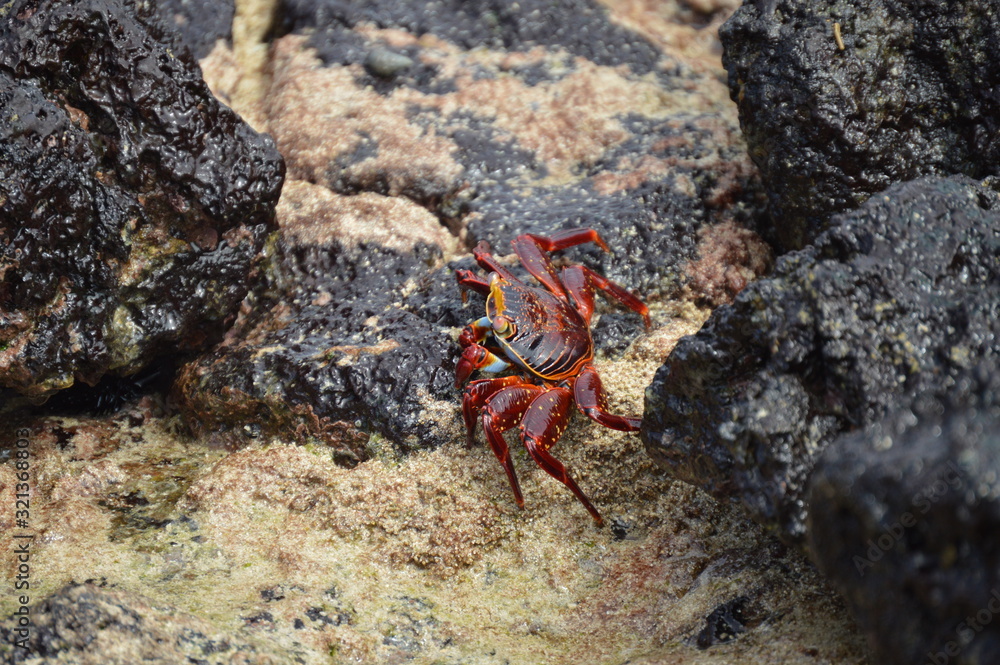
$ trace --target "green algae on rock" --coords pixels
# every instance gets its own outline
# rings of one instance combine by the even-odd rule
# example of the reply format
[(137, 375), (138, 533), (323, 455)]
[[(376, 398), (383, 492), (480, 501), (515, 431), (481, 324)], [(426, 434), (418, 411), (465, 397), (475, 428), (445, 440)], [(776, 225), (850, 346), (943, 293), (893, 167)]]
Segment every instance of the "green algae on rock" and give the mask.
[[(522, 482), (532, 497), (530, 511), (519, 511), (507, 495), (506, 481), (487, 448), (466, 449), (459, 441), (392, 459), (371, 459), (345, 470), (321, 447), (260, 440), (232, 453), (181, 435), (176, 418), (155, 415), (163, 406), (148, 398), (111, 418), (45, 418), (31, 425), (37, 476), (33, 608), (40, 620), (28, 663), (48, 655), (89, 665), (123, 662), (161, 638), (162, 663), (174, 663), (178, 652), (225, 664), (253, 655), (273, 663), (389, 662), (536, 663), (541, 657), (554, 665), (588, 662), (615, 665), (638, 658), (645, 663), (690, 662), (715, 665), (777, 661), (796, 665), (862, 663), (861, 644), (840, 604), (801, 555), (778, 544), (736, 510), (685, 484), (668, 480), (643, 453), (637, 438), (581, 423), (568, 431), (561, 452), (592, 488), (614, 527), (597, 531), (559, 484), (526, 464)], [(655, 344), (633, 345), (624, 360), (604, 362), (600, 370), (615, 397), (636, 404), (665, 347), (696, 326), (686, 322)], [(742, 597), (745, 631), (734, 641), (703, 650), (696, 643), (718, 608)], [(0, 530), (13, 519), (9, 465), (0, 466)], [(0, 632), (9, 630), (12, 597), (0, 595)], [(81, 617), (63, 642), (53, 638), (73, 616)], [(0, 552), (0, 565), (7, 571), (15, 559), (10, 549)], [(10, 653), (8, 642), (0, 642), (0, 661)], [(197, 653), (215, 643), (218, 653)]]
[[(288, 661), (292, 654), (276, 649), (263, 640), (246, 640), (220, 632), (209, 622), (133, 592), (110, 588), (93, 582), (70, 584), (31, 607), (31, 629), (29, 635), (11, 655), (11, 663), (30, 662), (26, 654), (43, 658), (48, 662), (70, 662), (91, 665), (131, 665), (141, 662), (171, 663), (188, 662), (222, 662), (232, 665), (270, 665)], [(5, 648), (11, 648), (15, 636), (7, 626), (0, 625), (0, 632)]]

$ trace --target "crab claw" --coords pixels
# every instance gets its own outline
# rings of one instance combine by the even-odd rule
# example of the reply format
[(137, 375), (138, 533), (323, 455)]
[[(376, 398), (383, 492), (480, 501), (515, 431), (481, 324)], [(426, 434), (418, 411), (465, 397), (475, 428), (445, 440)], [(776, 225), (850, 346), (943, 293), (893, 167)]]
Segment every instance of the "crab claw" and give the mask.
[(504, 361), (482, 346), (474, 343), (466, 347), (457, 363), (455, 387), (459, 388), (475, 370), (479, 369), (490, 372), (499, 372), (509, 367), (509, 363)]

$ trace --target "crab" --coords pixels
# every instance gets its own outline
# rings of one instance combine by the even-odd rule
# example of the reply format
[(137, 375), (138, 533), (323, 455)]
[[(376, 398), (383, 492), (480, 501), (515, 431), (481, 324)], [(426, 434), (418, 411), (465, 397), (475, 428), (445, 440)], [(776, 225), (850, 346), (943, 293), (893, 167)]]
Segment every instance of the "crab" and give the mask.
[(469, 447), (473, 444), (477, 421), (481, 421), (489, 445), (505, 471), (518, 506), (524, 508), (524, 501), (504, 434), (517, 425), (523, 445), (539, 467), (568, 487), (601, 527), (604, 520), (563, 465), (550, 451), (566, 429), (573, 404), (594, 422), (619, 431), (634, 432), (640, 428), (641, 419), (609, 413), (601, 380), (593, 364), (594, 346), (590, 331), (596, 289), (642, 316), (647, 330), (652, 326), (647, 306), (624, 288), (584, 266), (571, 264), (557, 272), (548, 253), (592, 241), (607, 252), (608, 246), (594, 229), (570, 229), (547, 236), (524, 234), (512, 240), (512, 248), (527, 272), (541, 284), (541, 288), (524, 283), (494, 258), (487, 243), (481, 241), (473, 253), (476, 262), (490, 274), (485, 281), (469, 270), (455, 271), (464, 301), (468, 289), (486, 296), (485, 315), (467, 325), (457, 339), (463, 351), (456, 368), (456, 388), (460, 388), (475, 371), (500, 372), (514, 367), (514, 374), (470, 381), (463, 391), (463, 413)]

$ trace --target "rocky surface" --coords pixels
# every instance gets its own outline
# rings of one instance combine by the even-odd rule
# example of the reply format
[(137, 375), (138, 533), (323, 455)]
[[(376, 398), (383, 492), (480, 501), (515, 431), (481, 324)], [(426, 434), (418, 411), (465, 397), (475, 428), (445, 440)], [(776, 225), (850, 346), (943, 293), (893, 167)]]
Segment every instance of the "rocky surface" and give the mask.
[[(369, 432), (383, 432), (404, 447), (440, 444), (450, 433), (448, 420), (453, 418), (455, 344), (447, 329), (465, 324), (452, 270), (443, 267), (444, 254), (453, 255), (457, 243), (432, 214), (408, 200), (369, 193), (348, 197), (335, 194), (323, 187), (292, 180), (279, 205), (282, 236), (274, 251), (270, 287), (249, 305), (250, 310), (216, 351), (182, 368), (175, 390), (179, 405), (197, 430), (229, 439), (275, 433), (320, 441), (334, 449), (345, 464), (352, 465), (367, 457)], [(432, 412), (445, 408), (445, 418)]]
[[(732, 99), (736, 102), (751, 157), (760, 170), (773, 220), (759, 231), (784, 250), (771, 277), (748, 286), (730, 306), (719, 307), (698, 334), (680, 342), (647, 391), (643, 436), (649, 452), (674, 475), (743, 505), (758, 522), (807, 551), (847, 600), (879, 663), (992, 663), (1000, 643), (992, 621), (1000, 607), (996, 549), (997, 337), (1000, 332), (1000, 200), (996, 181), (997, 125), (997, 27), (1000, 8), (996, 3), (932, 3), (774, 0), (746, 1), (720, 30)], [(724, 629), (739, 625), (738, 603), (715, 618)]]
[[(271, 126), (294, 176), (325, 183), (336, 192), (367, 190), (404, 195), (427, 205), (447, 222), (460, 217), (468, 248), (485, 239), (502, 251), (519, 232), (549, 233), (568, 226), (596, 227), (615, 250), (615, 255), (587, 254), (592, 264), (608, 276), (646, 295), (670, 294), (683, 280), (683, 265), (694, 257), (698, 229), (725, 218), (747, 223), (756, 211), (756, 184), (746, 162), (744, 145), (735, 138), (715, 76), (701, 70), (699, 62), (656, 44), (608, 19), (602, 7), (586, 0), (520, 3), (509, 7), (489, 2), (376, 2), (358, 6), (311, 0), (284, 4), (283, 22), (293, 34), (277, 42), (277, 72), (270, 104)], [(387, 75), (373, 72), (371, 58), (386, 53), (406, 58), (413, 64)], [(293, 36), (303, 30), (309, 39), (303, 44)], [(326, 99), (316, 92), (337, 87)], [(316, 147), (322, 135), (326, 154)], [(391, 173), (395, 181), (378, 181)]]
[[(346, 470), (323, 446), (303, 446), (274, 439), (231, 452), (185, 437), (162, 401), (146, 397), (108, 417), (14, 417), (0, 441), (22, 428), (30, 453), (32, 505), (28, 528), (14, 526), (14, 467), (0, 465), (0, 530), (31, 534), (29, 648), (25, 652), (0, 639), (0, 660), (29, 663), (124, 663), (141, 656), (162, 664), (189, 657), (213, 663), (272, 662), (329, 663), (332, 658), (356, 662), (555, 663), (687, 662), (720, 665), (748, 662), (863, 663), (862, 644), (841, 603), (802, 556), (781, 546), (735, 510), (682, 483), (669, 481), (643, 453), (639, 438), (574, 421), (557, 450), (608, 517), (611, 528), (597, 530), (575, 498), (522, 454), (514, 455), (529, 508), (518, 511), (495, 459), (485, 446), (466, 449), (461, 436), (436, 450), (380, 456)], [(626, 360), (601, 364), (614, 398), (635, 404), (660, 359), (652, 344), (633, 346)], [(0, 636), (17, 630), (17, 598), (0, 594)], [(0, 568), (10, 572), (17, 564), (13, 547), (0, 550)], [(671, 339), (694, 328), (690, 325), (674, 330)]]
[(996, 355), (1000, 300), (996, 297), (1000, 274), (1000, 198), (993, 186), (958, 177), (949, 179), (927, 178), (893, 187), (853, 212), (840, 215), (812, 247), (780, 257), (773, 275), (748, 286), (730, 306), (719, 307), (699, 333), (680, 342), (647, 391), (643, 436), (650, 454), (675, 475), (717, 495), (737, 497), (755, 518), (791, 542), (801, 542), (806, 534), (807, 486), (818, 456), (840, 434), (875, 423), (897, 408), (906, 396), (951, 385), (955, 377), (980, 360)]
[[(650, 301), (685, 294), (695, 301), (723, 302), (770, 265), (769, 249), (747, 228), (760, 210), (757, 184), (734, 125), (717, 72), (705, 71), (700, 61), (663, 48), (615, 22), (600, 5), (576, 0), (556, 8), (572, 22), (553, 21), (549, 3), (523, 3), (497, 10), (491, 3), (387, 3), (289, 2), (280, 6), (279, 24), (285, 32), (272, 44), (270, 85), (257, 110), (287, 161), (290, 183), (278, 211), (281, 238), (269, 255), (268, 280), (224, 345), (182, 369), (176, 394), (193, 427), (228, 440), (245, 440), (247, 422), (267, 433), (283, 431), (333, 446), (347, 465), (371, 455), (368, 436), (385, 437), (405, 450), (439, 445), (455, 436), (458, 394), (452, 386), (458, 330), (482, 311), (479, 297), (464, 307), (453, 276), (456, 268), (473, 268), (467, 249), (486, 239), (502, 257), (517, 233), (547, 234), (570, 227), (595, 227), (613, 250), (579, 248), (565, 253), (567, 260), (582, 261)], [(642, 328), (641, 319), (605, 308), (595, 334), (603, 353), (621, 351)]]
[[(458, 327), (481, 312), (481, 298), (462, 306), (452, 270), (472, 267), (467, 248), (488, 239), (502, 257), (513, 234), (583, 225), (598, 227), (613, 247), (609, 256), (578, 247), (559, 260), (581, 260), (619, 280), (650, 301), (656, 326), (646, 335), (636, 315), (601, 304), (595, 326), (599, 369), (615, 412), (639, 413), (643, 390), (678, 338), (699, 328), (711, 306), (727, 301), (770, 266), (770, 252), (751, 229), (762, 207), (753, 169), (744, 153), (723, 79), (715, 30), (735, 3), (731, 0), (681, 2), (561, 2), (556, 23), (548, 3), (414, 3), (239, 3), (231, 49), (221, 40), (201, 64), (213, 91), (261, 130), (270, 131), (287, 159), (291, 175), (276, 212), (281, 232), (263, 245), (260, 274), (234, 325), (216, 348), (183, 366), (171, 396), (141, 396), (168, 381), (156, 364), (87, 395), (52, 398), (44, 411), (6, 407), (0, 437), (0, 531), (33, 534), (30, 608), (36, 620), (26, 652), (0, 640), (0, 659), (106, 663), (118, 657), (217, 662), (506, 663), (864, 663), (862, 644), (841, 603), (799, 553), (781, 546), (733, 508), (668, 477), (646, 456), (637, 435), (614, 432), (575, 415), (556, 451), (609, 521), (598, 531), (571, 494), (513, 448), (528, 506), (518, 511), (497, 460), (484, 445), (466, 448), (452, 376)], [(17, 436), (27, 441), (31, 510), (27, 519), (15, 515)], [(0, 593), (0, 632), (17, 629), (18, 599)], [(0, 570), (16, 570), (16, 552), (2, 549)]]
[(994, 662), (1000, 645), (1000, 633), (995, 618), (1000, 609), (1000, 555), (995, 540), (1000, 518), (1000, 370), (995, 356), (968, 371), (949, 378), (935, 390), (922, 393), (887, 418), (862, 431), (840, 437), (819, 459), (809, 494), (809, 544), (815, 559), (848, 601), (875, 650), (878, 662), (905, 663), (921, 662), (983, 664)]
[(0, 385), (33, 396), (44, 396), (80, 381), (93, 385), (106, 373), (132, 374), (157, 355), (201, 350), (220, 339), (244, 296), (255, 257), (274, 226), (274, 211), (285, 167), (271, 140), (256, 133), (211, 95), (195, 63), (170, 47), (174, 43), (157, 24), (117, 0), (85, 2), (15, 2), (5, 7), (0, 25), (0, 104), (6, 111), (0, 119), (0, 275)]
[(1000, 7), (994, 2), (911, 3), (904, 0), (756, 0), (745, 2), (721, 30), (732, 98), (737, 102), (749, 151), (767, 187), (774, 226), (766, 235), (788, 249), (802, 248), (828, 226), (832, 215), (853, 208), (890, 185), (928, 174), (964, 174), (978, 178), (996, 174), (1000, 147), (999, 100), (993, 92), (1000, 79)]
[[(137, 593), (107, 588), (102, 584), (89, 582), (81, 584), (70, 584), (30, 608), (31, 630), (26, 629), (22, 645), (8, 653), (7, 663), (50, 662), (69, 662), (82, 664), (131, 665), (140, 662), (175, 663), (223, 663), (235, 665), (266, 665), (278, 662), (288, 662), (292, 655), (268, 647), (265, 642), (254, 643), (221, 633), (208, 621), (160, 604)], [(0, 626), (0, 633), (6, 648), (21, 640), (21, 635), (7, 626)]]
[(154, 0), (152, 4), (156, 13), (168, 29), (176, 33), (184, 45), (191, 50), (193, 56), (199, 60), (206, 58), (220, 39), (231, 46), (233, 21), (236, 7), (234, 0), (203, 0), (199, 2), (192, 2), (188, 0)]

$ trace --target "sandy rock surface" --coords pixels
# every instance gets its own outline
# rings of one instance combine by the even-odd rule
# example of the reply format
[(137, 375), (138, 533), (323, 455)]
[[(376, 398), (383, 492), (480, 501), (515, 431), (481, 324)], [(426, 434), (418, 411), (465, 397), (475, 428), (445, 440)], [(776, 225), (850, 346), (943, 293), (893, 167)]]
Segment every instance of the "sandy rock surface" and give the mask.
[[(10, 405), (0, 469), (0, 530), (31, 534), (31, 628), (24, 651), (16, 649), (18, 598), (0, 595), (0, 654), (21, 663), (133, 663), (138, 655), (161, 663), (186, 658), (213, 663), (864, 663), (863, 645), (841, 602), (800, 554), (786, 549), (732, 507), (669, 477), (648, 458), (638, 435), (608, 430), (575, 413), (555, 451), (608, 521), (600, 530), (568, 490), (535, 466), (518, 443), (512, 447), (527, 506), (519, 511), (498, 461), (481, 441), (467, 449), (454, 370), (461, 326), (481, 314), (481, 295), (462, 305), (453, 270), (475, 268), (469, 249), (485, 239), (506, 264), (513, 236), (591, 225), (607, 239), (611, 253), (580, 246), (557, 260), (583, 263), (632, 289), (650, 305), (654, 328), (646, 333), (638, 316), (600, 300), (594, 324), (598, 368), (614, 413), (641, 414), (645, 389), (678, 340), (697, 331), (711, 311), (772, 267), (771, 252), (753, 230), (763, 204), (724, 81), (717, 31), (734, 2), (519, 2), (491, 12), (449, 12), (457, 3), (432, 2), (434, 24), (406, 3), (237, 2), (231, 44), (222, 39), (200, 63), (211, 90), (258, 130), (270, 132), (289, 170), (277, 212), (279, 230), (263, 248), (261, 273), (231, 330), (215, 349), (183, 362), (170, 389), (141, 397), (119, 386), (101, 402), (105, 416), (75, 401), (70, 409)], [(19, 437), (30, 461), (30, 519), (20, 527), (15, 507)], [(13, 580), (19, 566), (14, 550), (3, 549), (0, 566)]]

